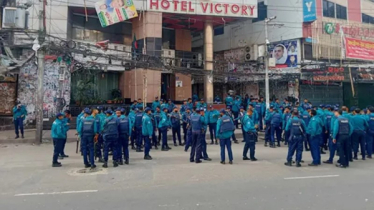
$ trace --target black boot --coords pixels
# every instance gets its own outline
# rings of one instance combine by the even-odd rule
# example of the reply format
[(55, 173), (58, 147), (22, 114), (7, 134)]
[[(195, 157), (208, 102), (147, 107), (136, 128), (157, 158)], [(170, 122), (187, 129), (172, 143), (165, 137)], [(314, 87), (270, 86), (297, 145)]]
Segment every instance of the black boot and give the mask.
[(219, 162), (224, 165), (226, 163), (223, 161)]
[(52, 167), (61, 167), (63, 165), (59, 162), (54, 162), (56, 163), (52, 163)]
[(92, 166), (89, 164), (85, 164), (85, 168), (90, 168)]
[(174, 146), (177, 147), (178, 146), (177, 143), (174, 143)]
[(320, 148), (321, 154), (325, 154), (327, 153), (323, 151), (323, 148)]
[(117, 161), (113, 161), (113, 167), (118, 167), (118, 165)]
[(303, 166), (299, 163), (301, 162), (296, 162), (296, 167), (300, 167)]
[(152, 160), (152, 157), (149, 155), (148, 155), (143, 158), (146, 160)]
[(292, 166), (292, 163), (290, 162), (285, 162), (284, 165), (288, 166)]
[(108, 168), (107, 162), (104, 162), (103, 166), (102, 167), (104, 168)]
[(243, 157), (243, 160), (251, 160), (247, 157)]
[(91, 170), (95, 169), (96, 167), (96, 165), (91, 165)]
[(123, 165), (124, 164), (122, 158), (119, 162), (119, 165)]
[(216, 139), (215, 144), (216, 145), (218, 145), (218, 141)]

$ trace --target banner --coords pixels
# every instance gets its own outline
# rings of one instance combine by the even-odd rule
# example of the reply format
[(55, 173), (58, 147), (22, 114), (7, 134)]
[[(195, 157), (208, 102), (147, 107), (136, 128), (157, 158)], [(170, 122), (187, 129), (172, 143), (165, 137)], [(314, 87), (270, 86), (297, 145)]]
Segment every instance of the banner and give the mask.
[(104, 27), (130, 19), (138, 16), (135, 6), (132, 0), (102, 0), (100, 1), (95, 3), (95, 8), (102, 27)]
[(271, 55), (271, 57), (276, 59), (276, 67), (274, 68), (292, 68), (292, 67), (296, 68), (297, 66), (298, 61), (297, 57), (298, 51), (297, 52), (298, 47), (298, 43), (297, 40), (287, 40), (289, 41), (284, 41), (270, 44), (268, 50)]
[(357, 39), (344, 37), (345, 44), (346, 58), (356, 59), (365, 60), (374, 60), (374, 42), (365, 41)]
[(303, 21), (306, 22), (311, 22), (316, 20), (317, 19), (316, 12), (316, 1), (314, 0), (303, 0)]
[(152, 11), (170, 13), (175, 13), (191, 15), (204, 15), (226, 17), (244, 17), (257, 18), (258, 12), (257, 4), (257, 0), (231, 0), (226, 2), (221, 0), (158, 0), (147, 0), (147, 10)]

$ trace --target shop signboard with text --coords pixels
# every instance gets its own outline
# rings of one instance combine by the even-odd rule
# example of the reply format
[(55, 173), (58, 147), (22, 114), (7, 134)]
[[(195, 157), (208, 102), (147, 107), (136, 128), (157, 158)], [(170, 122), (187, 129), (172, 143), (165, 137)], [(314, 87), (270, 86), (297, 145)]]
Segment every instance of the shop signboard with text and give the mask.
[(257, 0), (232, 0), (228, 1), (216, 0), (147, 0), (147, 10), (152, 11), (170, 13), (175, 13), (191, 15), (205, 15), (209, 16), (232, 17), (236, 17), (257, 18), (258, 12), (257, 4)]
[(374, 42), (365, 41), (357, 39), (345, 37), (347, 38), (344, 39), (345, 43), (346, 58), (364, 60), (374, 60)]

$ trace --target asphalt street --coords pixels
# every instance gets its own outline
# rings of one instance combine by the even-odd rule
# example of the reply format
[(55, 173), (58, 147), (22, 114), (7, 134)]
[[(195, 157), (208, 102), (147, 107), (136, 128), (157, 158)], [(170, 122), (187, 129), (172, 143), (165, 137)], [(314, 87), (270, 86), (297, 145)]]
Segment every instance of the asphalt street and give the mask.
[[(261, 140), (257, 145), (256, 156), (260, 161), (254, 162), (242, 160), (242, 150), (245, 143), (233, 144), (234, 164), (220, 165), (220, 150), (218, 145), (208, 145), (208, 154), (214, 160), (200, 164), (189, 163), (189, 153), (184, 152), (182, 147), (175, 147), (170, 151), (150, 150), (153, 160), (149, 161), (143, 160), (143, 154), (132, 151), (130, 155), (130, 165), (121, 166), (114, 169), (110, 163), (108, 169), (102, 170), (101, 164), (97, 164), (100, 171), (93, 173), (76, 173), (83, 168), (83, 162), (81, 156), (75, 153), (75, 143), (67, 143), (66, 152), (70, 157), (62, 160), (63, 168), (51, 168), (52, 144), (44, 144), (39, 146), (23, 145), (18, 146), (14, 145), (0, 146), (0, 210), (7, 210), (97, 210), (117, 210), (194, 209), (256, 209), (271, 210), (275, 209), (292, 210), (299, 209), (354, 210), (374, 209), (374, 160), (354, 161), (348, 169), (337, 168), (333, 165), (324, 165), (316, 167), (308, 167), (307, 164), (311, 162), (310, 152), (303, 152), (303, 158), (305, 162), (301, 168), (283, 166), (287, 151), (287, 147), (273, 148), (264, 147)], [(322, 160), (326, 159), (328, 155), (323, 155)]]

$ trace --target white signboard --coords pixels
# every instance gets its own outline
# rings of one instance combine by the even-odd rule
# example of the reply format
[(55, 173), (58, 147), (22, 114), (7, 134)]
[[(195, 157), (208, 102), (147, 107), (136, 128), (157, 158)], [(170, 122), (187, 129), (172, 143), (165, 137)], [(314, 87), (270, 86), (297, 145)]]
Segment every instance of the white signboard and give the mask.
[(152, 11), (170, 13), (175, 13), (193, 15), (204, 15), (226, 17), (236, 17), (257, 18), (258, 12), (257, 4), (257, 0), (232, 0), (228, 1), (216, 0), (147, 0), (147, 10)]
[(176, 87), (183, 87), (183, 85), (182, 81), (178, 81), (177, 79), (176, 83)]

